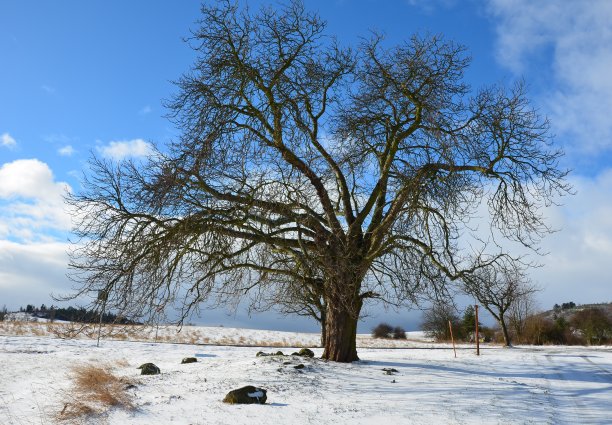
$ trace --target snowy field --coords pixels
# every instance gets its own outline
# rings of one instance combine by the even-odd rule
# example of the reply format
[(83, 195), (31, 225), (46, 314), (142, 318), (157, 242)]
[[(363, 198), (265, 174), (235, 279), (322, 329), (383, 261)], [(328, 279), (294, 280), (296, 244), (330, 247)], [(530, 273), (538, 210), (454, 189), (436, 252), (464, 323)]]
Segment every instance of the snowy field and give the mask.
[[(458, 350), (456, 359), (448, 346), (412, 340), (404, 343), (404, 348), (359, 348), (360, 362), (341, 364), (291, 356), (256, 357), (257, 351), (274, 352), (278, 349), (267, 348), (103, 340), (99, 348), (92, 339), (62, 339), (46, 336), (0, 336), (0, 425), (57, 424), (59, 412), (74, 398), (71, 381), (73, 368), (89, 364), (104, 365), (133, 385), (127, 390), (133, 399), (134, 410), (112, 409), (100, 416), (85, 418), (81, 424), (228, 424), (234, 425), (318, 424), (612, 424), (612, 348), (562, 347), (517, 347), (512, 349), (484, 346), (479, 357), (465, 346)], [(249, 343), (268, 338), (277, 344), (279, 340), (292, 341), (316, 344), (316, 335), (214, 328), (202, 328), (201, 332), (211, 334), (210, 342), (222, 334), (224, 339)], [(228, 405), (221, 401), (229, 390), (251, 384), (267, 390), (267, 403), (263, 405)], [(141, 376), (137, 367), (146, 362), (154, 363), (161, 368), (161, 375)], [(181, 358), (195, 355), (197, 363), (181, 364)], [(361, 345), (375, 346), (377, 342), (361, 336)], [(388, 374), (382, 369), (396, 369), (397, 373)], [(288, 355), (296, 349), (282, 348)], [(321, 349), (314, 348), (315, 355), (321, 356)], [(306, 367), (299, 369), (293, 367), (301, 363)]]

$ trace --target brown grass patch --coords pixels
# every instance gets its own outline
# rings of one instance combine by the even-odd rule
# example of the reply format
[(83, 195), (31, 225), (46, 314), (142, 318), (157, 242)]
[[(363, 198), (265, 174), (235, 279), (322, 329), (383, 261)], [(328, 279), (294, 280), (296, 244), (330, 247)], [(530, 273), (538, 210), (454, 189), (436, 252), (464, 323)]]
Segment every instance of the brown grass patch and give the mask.
[(93, 418), (102, 416), (113, 408), (120, 408), (130, 410), (134, 409), (132, 397), (128, 391), (131, 387), (131, 383), (113, 374), (109, 366), (84, 365), (73, 368), (72, 373), (72, 388), (65, 392), (70, 401), (66, 402), (57, 417), (61, 421), (66, 420), (74, 423), (85, 422)]

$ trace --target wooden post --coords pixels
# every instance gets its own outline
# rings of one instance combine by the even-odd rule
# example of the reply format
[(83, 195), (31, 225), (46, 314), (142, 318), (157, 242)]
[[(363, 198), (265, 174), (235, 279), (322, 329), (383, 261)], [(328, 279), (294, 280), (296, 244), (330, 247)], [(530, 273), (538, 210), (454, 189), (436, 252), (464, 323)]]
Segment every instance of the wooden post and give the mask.
[(101, 335), (101, 331), (103, 319), (103, 315), (105, 310), (106, 303), (108, 298), (108, 292), (104, 290), (98, 292), (98, 300), (102, 301), (102, 305), (100, 313), (99, 322), (98, 333), (97, 338), (97, 342), (96, 346), (99, 347), (100, 339)]
[(449, 322), (448, 320), (449, 326), (450, 334), (452, 342), (454, 352), (454, 356), (456, 359), (456, 351), (454, 339), (452, 329), (452, 324), (450, 319)]
[(478, 314), (478, 305), (475, 305), (475, 333), (476, 341), (477, 353), (478, 357), (480, 355), (479, 344), (479, 334), (478, 321), (479, 323)]

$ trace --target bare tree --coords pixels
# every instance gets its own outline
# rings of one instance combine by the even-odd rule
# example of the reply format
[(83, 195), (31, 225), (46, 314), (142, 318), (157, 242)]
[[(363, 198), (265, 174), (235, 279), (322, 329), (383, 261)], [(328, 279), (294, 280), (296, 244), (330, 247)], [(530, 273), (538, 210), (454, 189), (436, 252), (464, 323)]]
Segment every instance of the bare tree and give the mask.
[(514, 335), (516, 340), (521, 341), (525, 335), (528, 319), (536, 313), (537, 308), (537, 304), (534, 296), (536, 292), (527, 292), (521, 296), (517, 297), (508, 309), (508, 324)]
[(498, 322), (503, 333), (504, 343), (508, 347), (512, 345), (511, 337), (508, 328), (508, 312), (510, 308), (531, 298), (538, 288), (530, 282), (524, 271), (517, 262), (499, 262), (494, 265), (480, 269), (466, 280), (465, 292), (475, 298)]
[(432, 303), (431, 307), (423, 312), (423, 320), (421, 324), (421, 328), (425, 333), (425, 335), (438, 341), (451, 341), (451, 335), (449, 327), (449, 320), (456, 332), (462, 325), (456, 308), (451, 302), (437, 301)]
[(202, 19), (190, 42), (199, 57), (191, 70), (177, 82), (178, 92), (169, 105), (171, 118), (182, 131), (181, 139), (156, 151), (145, 164), (129, 161), (116, 164), (94, 158), (83, 190), (68, 199), (78, 210), (76, 233), (82, 240), (72, 254), (73, 278), (80, 284), (74, 296), (106, 290), (110, 307), (148, 317), (170, 303), (179, 304), (182, 318), (197, 310), (202, 301), (230, 302), (255, 290), (271, 299), (299, 300), (301, 307), (318, 306), (325, 326), (324, 358), (345, 363), (357, 359), (356, 330), (363, 304), (372, 298), (399, 304), (424, 289), (435, 291), (509, 255), (501, 251), (488, 257), (458, 249), (457, 238), (471, 236), (467, 223), (481, 203), (487, 201), (494, 225), (504, 236), (533, 247), (548, 230), (538, 210), (555, 196), (569, 191), (557, 162), (562, 152), (550, 148), (547, 123), (529, 106), (522, 83), (508, 90), (496, 86), (473, 93), (461, 80), (469, 62), (464, 48), (439, 37), (415, 37), (396, 47), (387, 47), (376, 34), (353, 49), (341, 47), (324, 32), (325, 23), (297, 2), (253, 12), (228, 1), (202, 7)]

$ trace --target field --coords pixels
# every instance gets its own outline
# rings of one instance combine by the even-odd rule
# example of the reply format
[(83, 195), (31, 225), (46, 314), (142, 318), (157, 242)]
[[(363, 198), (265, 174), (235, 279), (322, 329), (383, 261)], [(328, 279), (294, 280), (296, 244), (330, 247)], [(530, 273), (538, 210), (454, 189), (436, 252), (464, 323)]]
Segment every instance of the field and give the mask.
[[(102, 340), (99, 348), (92, 338), (63, 339), (55, 337), (49, 324), (14, 324), (0, 329), (0, 425), (72, 423), (97, 424), (318, 424), (612, 424), (612, 347), (518, 347), (507, 349), (486, 345), (477, 357), (473, 347), (459, 346), (456, 359), (449, 345), (428, 343), (419, 334), (404, 342), (382, 342), (362, 335), (359, 339), (361, 361), (349, 365), (320, 361), (321, 349), (313, 348), (316, 356), (312, 359), (289, 355), (297, 348), (317, 345), (318, 335), (221, 328), (187, 327), (178, 335), (172, 328), (150, 329), (144, 333), (116, 334), (114, 340)], [(263, 405), (231, 405), (221, 402), (229, 390), (251, 384), (267, 390), (267, 403)], [(78, 373), (98, 369), (113, 377), (115, 386), (98, 379), (107, 386), (103, 397), (77, 384)], [(160, 375), (142, 376), (136, 367), (148, 362), (154, 363), (162, 370)], [(255, 356), (260, 351), (271, 353), (280, 349), (289, 356)], [(181, 359), (190, 356), (197, 357), (197, 363), (181, 364)], [(118, 391), (119, 399), (111, 398), (111, 391)], [(242, 346), (217, 345), (213, 344), (237, 344)], [(90, 378), (84, 385), (93, 385)]]

